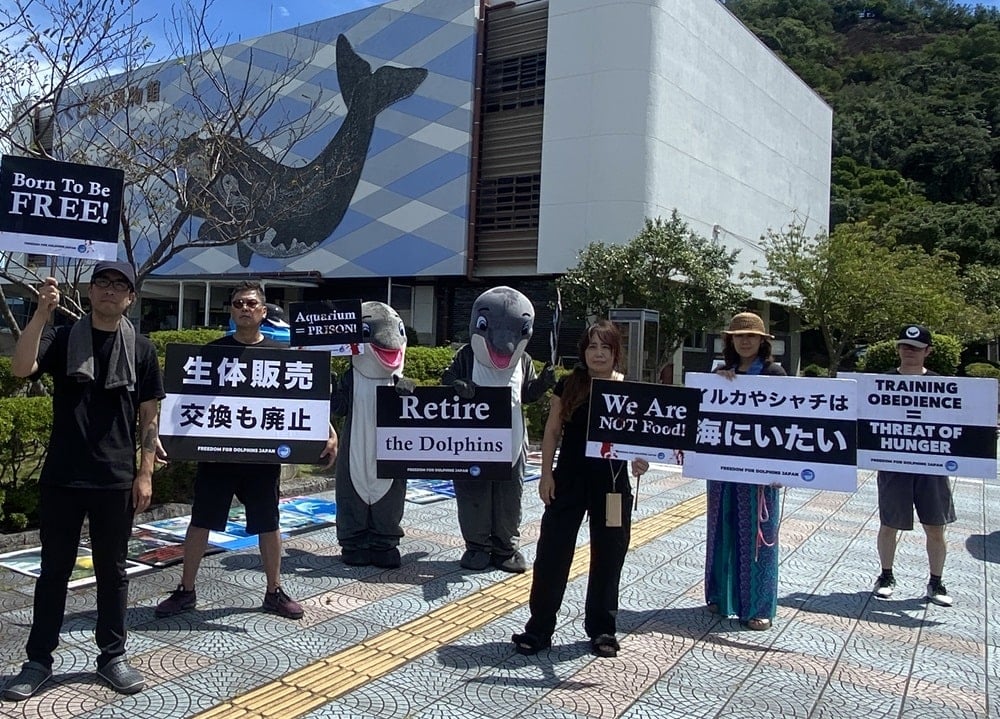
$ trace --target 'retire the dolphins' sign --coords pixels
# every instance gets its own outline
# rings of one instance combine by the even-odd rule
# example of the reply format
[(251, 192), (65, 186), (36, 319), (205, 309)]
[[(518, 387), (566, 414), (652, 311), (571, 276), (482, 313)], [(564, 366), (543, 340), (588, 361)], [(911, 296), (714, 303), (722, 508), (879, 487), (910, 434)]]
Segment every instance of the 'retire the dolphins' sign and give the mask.
[(0, 160), (0, 250), (71, 257), (90, 260), (117, 260), (117, 244), (121, 218), (124, 172), (118, 169), (7, 155)]

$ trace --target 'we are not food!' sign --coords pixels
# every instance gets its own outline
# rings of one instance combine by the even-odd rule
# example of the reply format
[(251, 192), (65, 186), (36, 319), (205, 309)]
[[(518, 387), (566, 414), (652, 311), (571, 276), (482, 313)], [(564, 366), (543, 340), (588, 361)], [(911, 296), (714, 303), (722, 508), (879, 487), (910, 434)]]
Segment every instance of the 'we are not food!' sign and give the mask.
[(123, 197), (124, 171), (117, 169), (6, 155), (0, 161), (0, 250), (72, 257), (90, 260), (113, 260), (117, 258), (117, 246)]

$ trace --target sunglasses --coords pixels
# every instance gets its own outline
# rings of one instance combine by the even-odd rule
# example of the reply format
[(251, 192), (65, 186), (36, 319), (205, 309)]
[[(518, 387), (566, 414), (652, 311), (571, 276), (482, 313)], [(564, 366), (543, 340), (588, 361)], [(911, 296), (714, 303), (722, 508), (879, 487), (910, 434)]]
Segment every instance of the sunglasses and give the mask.
[(231, 302), (232, 306), (237, 309), (254, 309), (261, 305), (260, 300), (252, 299), (236, 299)]

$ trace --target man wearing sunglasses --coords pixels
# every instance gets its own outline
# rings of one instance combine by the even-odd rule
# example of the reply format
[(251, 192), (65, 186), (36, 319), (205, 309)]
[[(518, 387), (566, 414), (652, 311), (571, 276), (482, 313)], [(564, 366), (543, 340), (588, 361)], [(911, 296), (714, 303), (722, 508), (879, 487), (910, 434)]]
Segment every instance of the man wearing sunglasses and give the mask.
[[(263, 601), (263, 609), (289, 619), (300, 619), (303, 615), (302, 606), (284, 591), (280, 584), (281, 544), (278, 509), (280, 464), (201, 462), (197, 467), (191, 521), (186, 534), (181, 582), (177, 588), (155, 608), (155, 615), (163, 618), (196, 608), (195, 580), (208, 542), (210, 530), (224, 531), (234, 495), (245, 506), (248, 534), (257, 534), (260, 554), (267, 585)], [(258, 282), (244, 281), (232, 291), (230, 305), (235, 332), (210, 343), (224, 346), (285, 347), (282, 343), (267, 337), (260, 330), (267, 313), (263, 288)], [(329, 439), (319, 459), (326, 459), (325, 468), (332, 466), (337, 454), (337, 437), (331, 425)]]
[[(143, 676), (128, 664), (125, 654), (128, 581), (124, 566), (134, 513), (144, 511), (150, 503), (154, 460), (159, 450), (157, 408), (164, 391), (154, 345), (138, 333), (125, 315), (135, 299), (135, 272), (129, 263), (99, 261), (94, 269), (88, 293), (91, 311), (73, 325), (45, 329), (61, 299), (56, 279), (48, 278), (39, 289), (37, 309), (18, 340), (11, 363), (15, 376), (36, 378), (47, 371), (53, 378), (53, 426), (39, 482), (39, 512), (41, 547), (41, 571), (35, 585), (33, 623), (26, 645), (27, 661), (3, 694), (7, 700), (18, 701), (32, 696), (52, 675), (53, 656), (64, 616), (68, 582), (75, 565), (83, 521), (88, 518), (91, 550), (97, 585), (97, 617), (95, 637), (99, 650), (97, 675), (120, 693), (132, 694), (144, 688)], [(136, 465), (137, 427), (141, 457)]]

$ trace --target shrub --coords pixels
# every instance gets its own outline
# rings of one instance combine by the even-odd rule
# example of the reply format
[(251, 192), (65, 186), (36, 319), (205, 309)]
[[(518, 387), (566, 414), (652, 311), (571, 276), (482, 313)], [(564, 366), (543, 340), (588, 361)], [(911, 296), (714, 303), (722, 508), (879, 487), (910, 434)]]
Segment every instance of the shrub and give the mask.
[(0, 357), (0, 397), (11, 397), (21, 394), (28, 383), (28, 379), (16, 377), (12, 371), (12, 361), (10, 357)]
[(52, 405), (50, 397), (14, 397), (0, 399), (0, 485), (4, 493), (0, 510), (0, 520), (6, 525), (15, 529), (20, 529), (27, 525), (29, 516), (34, 516), (37, 505), (37, 494), (36, 487), (52, 427)]
[(455, 352), (450, 347), (407, 347), (404, 371), (406, 377), (417, 381), (422, 384), (427, 384), (431, 380), (430, 384), (439, 384), (441, 375), (451, 362)]
[(152, 498), (151, 505), (175, 502), (180, 503), (191, 503), (193, 499), (194, 480), (197, 464), (189, 461), (171, 461), (168, 465), (160, 466), (154, 473), (152, 487)]
[(154, 344), (157, 354), (162, 358), (165, 353), (166, 346), (173, 343), (202, 345), (224, 336), (224, 331), (216, 329), (200, 328), (198, 329), (170, 330), (157, 331), (150, 333), (149, 337)]
[(984, 362), (978, 362), (967, 365), (964, 370), (966, 375), (970, 377), (987, 378), (991, 378), (1000, 379), (1000, 370), (992, 365)]
[(830, 373), (828, 369), (816, 364), (810, 364), (803, 368), (800, 374), (805, 377), (828, 377)]
[[(933, 345), (934, 349), (925, 362), (925, 367), (930, 370), (942, 375), (954, 375), (959, 365), (962, 345), (956, 338), (946, 335), (932, 333)], [(874, 373), (882, 373), (895, 369), (899, 364), (899, 359), (894, 339), (870, 345), (864, 357), (859, 363), (858, 367), (859, 371)]]

